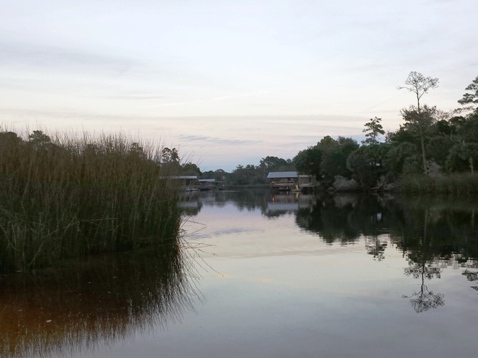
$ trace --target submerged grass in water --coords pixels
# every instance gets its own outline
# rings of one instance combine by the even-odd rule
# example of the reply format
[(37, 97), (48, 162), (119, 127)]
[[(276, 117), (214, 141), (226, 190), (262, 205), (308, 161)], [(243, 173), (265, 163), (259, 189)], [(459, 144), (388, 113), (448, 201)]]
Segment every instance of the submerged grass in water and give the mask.
[(95, 140), (85, 133), (80, 139), (57, 135), (53, 139), (36, 130), (26, 141), (12, 132), (2, 131), (0, 135), (0, 272), (23, 271), (50, 264), (63, 258), (80, 256), (91, 253), (132, 249), (140, 246), (163, 243), (177, 237), (180, 224), (180, 214), (178, 210), (178, 185), (167, 179), (173, 173), (172, 165), (160, 165), (161, 148), (150, 144), (134, 142), (121, 135), (104, 135)]

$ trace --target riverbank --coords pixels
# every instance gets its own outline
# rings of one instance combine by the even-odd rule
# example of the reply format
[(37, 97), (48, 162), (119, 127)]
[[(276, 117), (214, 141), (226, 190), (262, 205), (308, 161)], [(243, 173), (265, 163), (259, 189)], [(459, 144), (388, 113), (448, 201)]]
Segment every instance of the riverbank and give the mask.
[(466, 195), (478, 195), (478, 174), (464, 173), (459, 173), (457, 174), (447, 174), (429, 177), (423, 175), (405, 176), (400, 180), (398, 187), (398, 191), (406, 193), (441, 194)]
[(405, 175), (395, 181), (380, 180), (375, 187), (363, 187), (353, 180), (346, 179), (341, 177), (336, 178), (333, 184), (327, 186), (321, 185), (319, 190), (331, 193), (357, 192), (386, 192), (394, 194), (433, 194), (456, 195), (460, 196), (467, 195), (478, 195), (478, 174), (466, 173), (453, 173), (451, 174), (443, 174), (431, 176), (419, 175)]

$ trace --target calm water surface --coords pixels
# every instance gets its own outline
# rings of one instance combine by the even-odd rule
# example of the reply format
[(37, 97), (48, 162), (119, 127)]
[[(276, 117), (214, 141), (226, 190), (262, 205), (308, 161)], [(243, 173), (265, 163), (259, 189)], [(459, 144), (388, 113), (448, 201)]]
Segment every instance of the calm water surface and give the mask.
[(184, 226), (184, 237), (181, 244), (132, 254), (105, 255), (26, 275), (9, 275), (0, 278), (0, 355), (18, 357), (261, 357), (475, 357), (478, 353), (476, 330), (478, 323), (478, 247), (477, 219), (478, 202), (446, 199), (401, 199), (349, 196), (327, 198), (299, 195), (273, 195), (268, 192), (267, 191), (196, 193), (186, 196), (181, 204), (188, 218)]

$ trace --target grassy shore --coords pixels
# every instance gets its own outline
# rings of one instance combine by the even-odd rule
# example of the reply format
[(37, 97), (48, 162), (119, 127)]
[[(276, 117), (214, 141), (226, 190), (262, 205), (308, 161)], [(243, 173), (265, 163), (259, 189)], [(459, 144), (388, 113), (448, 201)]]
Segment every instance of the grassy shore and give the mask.
[(415, 193), (438, 194), (469, 195), (478, 195), (478, 174), (464, 173), (459, 173), (457, 174), (451, 174), (428, 177), (423, 175), (405, 176), (400, 180), (398, 191), (405, 193)]
[(157, 244), (176, 239), (179, 230), (181, 217), (178, 208), (178, 185), (166, 178), (172, 174), (170, 166), (160, 164), (161, 148), (148, 143), (134, 142), (121, 135), (103, 135), (95, 139), (86, 134), (79, 138), (60, 135), (48, 136), (36, 130), (26, 138), (19, 137), (16, 133), (0, 130), (0, 271), (24, 271), (47, 265), (64, 258), (75, 257), (92, 253), (133, 249), (141, 246)]

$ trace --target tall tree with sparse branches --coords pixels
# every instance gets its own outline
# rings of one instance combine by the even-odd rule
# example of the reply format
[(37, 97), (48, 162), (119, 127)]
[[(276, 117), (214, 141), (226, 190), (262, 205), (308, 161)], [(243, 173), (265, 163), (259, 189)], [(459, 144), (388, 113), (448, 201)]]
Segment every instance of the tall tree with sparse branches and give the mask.
[(438, 78), (426, 77), (420, 73), (412, 71), (408, 76), (405, 82), (405, 86), (399, 86), (398, 89), (405, 89), (415, 94), (417, 102), (416, 108), (412, 108), (407, 112), (415, 112), (413, 116), (408, 118), (415, 123), (418, 128), (421, 146), (423, 167), (424, 174), (427, 175), (427, 164), (426, 159), (424, 138), (425, 136), (425, 122), (427, 122), (429, 118), (427, 111), (424, 112), (420, 102), (423, 95), (433, 88), (437, 88), (439, 80)]

